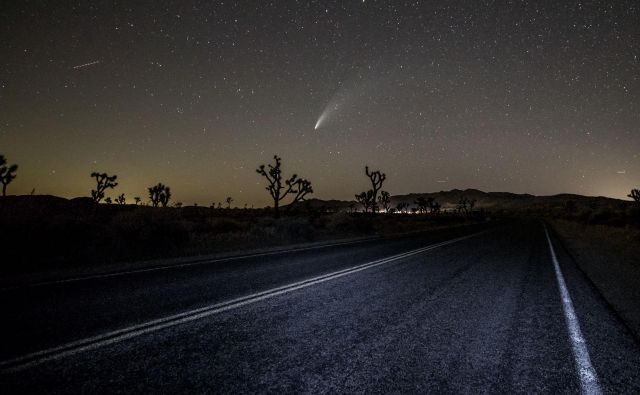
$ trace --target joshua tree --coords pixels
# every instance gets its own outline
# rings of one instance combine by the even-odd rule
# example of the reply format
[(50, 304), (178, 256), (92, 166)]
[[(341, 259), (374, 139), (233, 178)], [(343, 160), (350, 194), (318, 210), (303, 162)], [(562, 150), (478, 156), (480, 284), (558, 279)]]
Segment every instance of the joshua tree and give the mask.
[(134, 197), (135, 204), (138, 205), (140, 203), (141, 199), (140, 197)]
[(230, 209), (231, 207), (231, 203), (232, 203), (234, 199), (231, 197), (227, 197), (225, 201), (227, 204), (227, 209)]
[(382, 187), (383, 182), (386, 180), (386, 175), (379, 170), (370, 172), (368, 166), (365, 166), (365, 174), (370, 180), (373, 187), (369, 190), (356, 195), (356, 200), (364, 206), (365, 212), (368, 212), (369, 208), (374, 213), (376, 212), (378, 207), (377, 203), (378, 199), (378, 193)]
[(7, 185), (13, 181), (16, 177), (16, 172), (18, 168), (18, 164), (14, 164), (9, 166), (8, 167), (6, 158), (2, 155), (0, 155), (0, 181), (3, 185), (2, 190), (2, 196), (6, 196), (6, 191)]
[(426, 199), (427, 207), (429, 208), (430, 212), (433, 212), (433, 207), (435, 203), (435, 199), (433, 197), (429, 197)]
[(441, 207), (441, 205), (437, 202), (434, 201), (430, 206), (431, 213), (437, 214), (440, 213)]
[(459, 201), (456, 207), (456, 211), (459, 213), (465, 213), (466, 215), (468, 200), (465, 198), (467, 197), (462, 197)]
[(119, 184), (116, 182), (117, 175), (110, 176), (106, 173), (102, 173), (92, 172), (90, 176), (96, 179), (96, 189), (91, 191), (91, 195), (95, 203), (99, 203), (104, 197), (106, 189), (111, 188), (111, 189), (115, 188)]
[(153, 207), (158, 207), (160, 204), (163, 207), (167, 207), (168, 204), (171, 197), (171, 192), (169, 187), (159, 182), (157, 185), (148, 188), (149, 195), (151, 203), (152, 203)]
[(636, 204), (640, 205), (640, 190), (638, 189), (632, 189), (628, 197), (632, 198), (636, 203)]
[(462, 197), (458, 203), (456, 210), (460, 213), (464, 213), (462, 214), (468, 215), (472, 212), (475, 206), (476, 202), (476, 200), (470, 200), (465, 197)]
[(297, 174), (294, 174), (283, 182), (281, 166), (281, 158), (274, 154), (275, 165), (268, 164), (268, 170), (264, 165), (260, 165), (256, 172), (266, 178), (268, 184), (266, 188), (269, 192), (274, 202), (274, 212), (276, 219), (280, 215), (279, 211), (280, 203), (289, 194), (293, 195), (293, 199), (287, 208), (288, 210), (297, 203), (304, 200), (306, 195), (314, 192), (310, 181), (298, 177)]
[(414, 203), (417, 205), (417, 208), (420, 213), (426, 213), (429, 206), (429, 204), (428, 200), (421, 196), (416, 199)]
[(123, 193), (122, 193), (115, 199), (116, 203), (120, 205), (124, 205), (126, 202), (125, 194)]
[(396, 210), (401, 213), (405, 213), (408, 207), (408, 203), (404, 202), (401, 202), (396, 205)]
[(175, 202), (174, 205), (175, 208), (181, 208), (183, 205), (183, 203), (181, 202)]
[(107, 197), (106, 199), (105, 197), (105, 203), (108, 204), (112, 204), (112, 200), (111, 197)]
[(376, 204), (378, 192), (381, 188), (383, 183), (386, 179), (386, 174), (382, 173), (379, 170), (370, 172), (368, 166), (365, 166), (365, 173), (369, 178), (371, 182), (372, 186), (373, 202), (372, 212), (377, 211), (377, 204)]
[(386, 211), (384, 212), (389, 212), (391, 204), (390, 195), (390, 193), (386, 191), (381, 191), (378, 200), (379, 205)]
[(374, 204), (375, 206), (373, 195), (373, 191), (369, 190), (356, 195), (355, 196), (356, 201), (362, 205), (365, 213), (369, 211), (370, 208), (373, 211)]

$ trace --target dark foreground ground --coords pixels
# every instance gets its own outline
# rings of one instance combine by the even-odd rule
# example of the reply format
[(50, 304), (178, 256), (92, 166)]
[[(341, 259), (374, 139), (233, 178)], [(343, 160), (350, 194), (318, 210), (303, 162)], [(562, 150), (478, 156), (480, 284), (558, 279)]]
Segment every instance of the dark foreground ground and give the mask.
[(574, 221), (555, 220), (551, 223), (580, 268), (606, 300), (635, 335), (640, 340), (640, 228), (634, 227), (618, 227), (586, 224)]
[(447, 212), (437, 215), (374, 215), (359, 213), (333, 212), (322, 207), (307, 211), (303, 205), (276, 219), (270, 209), (233, 209), (192, 206), (178, 208), (129, 205), (97, 204), (88, 198), (65, 199), (53, 196), (36, 195), (0, 197), (0, 238), (4, 246), (0, 263), (0, 287), (8, 282), (3, 279), (20, 275), (53, 272), (80, 272), (101, 271), (103, 266), (120, 266), (158, 259), (181, 258), (320, 242), (339, 239), (384, 236), (415, 231), (433, 230), (487, 221), (485, 213), (477, 211), (471, 215), (455, 215)]
[[(0, 303), (3, 313), (0, 385), (1, 393), (178, 393), (299, 392), (464, 393), (493, 392), (579, 393), (581, 387), (571, 338), (547, 239), (541, 221), (520, 221), (498, 227), (466, 228), (233, 260), (2, 290)], [(602, 392), (633, 393), (640, 391), (640, 349), (638, 343), (568, 256), (551, 231), (551, 237), (596, 378)]]

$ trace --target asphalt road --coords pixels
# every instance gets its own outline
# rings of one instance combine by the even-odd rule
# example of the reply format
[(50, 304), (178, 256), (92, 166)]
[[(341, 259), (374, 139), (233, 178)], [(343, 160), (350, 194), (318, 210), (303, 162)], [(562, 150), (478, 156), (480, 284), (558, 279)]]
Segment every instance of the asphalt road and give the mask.
[(640, 346), (577, 269), (553, 235), (538, 221), (522, 221), (482, 231), (476, 228), (369, 241), (180, 267), (18, 288), (0, 291), (0, 306), (2, 313), (0, 359), (0, 393), (289, 393), (293, 392), (456, 393), (638, 393), (640, 389)]

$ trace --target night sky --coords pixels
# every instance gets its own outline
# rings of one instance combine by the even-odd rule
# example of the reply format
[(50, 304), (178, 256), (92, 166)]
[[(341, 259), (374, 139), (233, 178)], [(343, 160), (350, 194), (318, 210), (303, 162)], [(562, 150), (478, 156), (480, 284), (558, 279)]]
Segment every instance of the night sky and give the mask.
[(232, 195), (237, 206), (270, 204), (256, 167), (278, 154), (282, 156), (286, 175), (294, 171), (313, 182), (316, 197), (346, 199), (369, 187), (363, 172), (365, 163), (388, 174), (385, 189), (395, 194), (469, 188), (539, 194), (574, 193), (624, 198), (632, 187), (640, 187), (640, 1), (616, 1), (261, 1), (219, 2), (3, 1), (0, 7), (0, 153), (19, 166), (18, 177), (7, 191), (12, 194), (41, 193), (68, 197), (88, 196), (93, 184), (89, 175), (93, 170), (119, 175), (119, 186), (107, 195), (146, 196), (146, 187), (161, 181), (171, 187), (176, 201), (208, 205)]

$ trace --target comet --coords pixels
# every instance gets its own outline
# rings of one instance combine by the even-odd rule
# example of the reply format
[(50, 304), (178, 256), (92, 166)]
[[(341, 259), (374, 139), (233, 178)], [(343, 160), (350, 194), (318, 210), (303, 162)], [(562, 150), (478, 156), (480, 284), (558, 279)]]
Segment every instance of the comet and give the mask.
[(96, 61), (91, 62), (79, 65), (72, 67), (72, 69), (78, 69), (88, 67), (97, 64), (101, 63), (100, 62), (100, 60), (96, 60)]
[(323, 124), (326, 118), (327, 120), (327, 116), (329, 113), (328, 108), (325, 108), (325, 110), (321, 112), (323, 113), (318, 117), (318, 121), (316, 122), (316, 126), (312, 129), (314, 130), (318, 130), (319, 127), (322, 126), (322, 122)]
[(341, 106), (341, 104), (345, 99), (343, 94), (337, 93), (339, 94), (334, 94), (334, 97), (330, 101), (325, 107), (319, 117), (315, 125), (314, 130), (318, 130), (332, 115), (338, 111)]
[(371, 100), (372, 89), (380, 85), (371, 83), (374, 78), (370, 75), (357, 74), (337, 83), (338, 86), (324, 107), (315, 124), (314, 130), (317, 130), (332, 122), (335, 118), (339, 118), (344, 112), (350, 109), (352, 110), (362, 103), (363, 100)]

